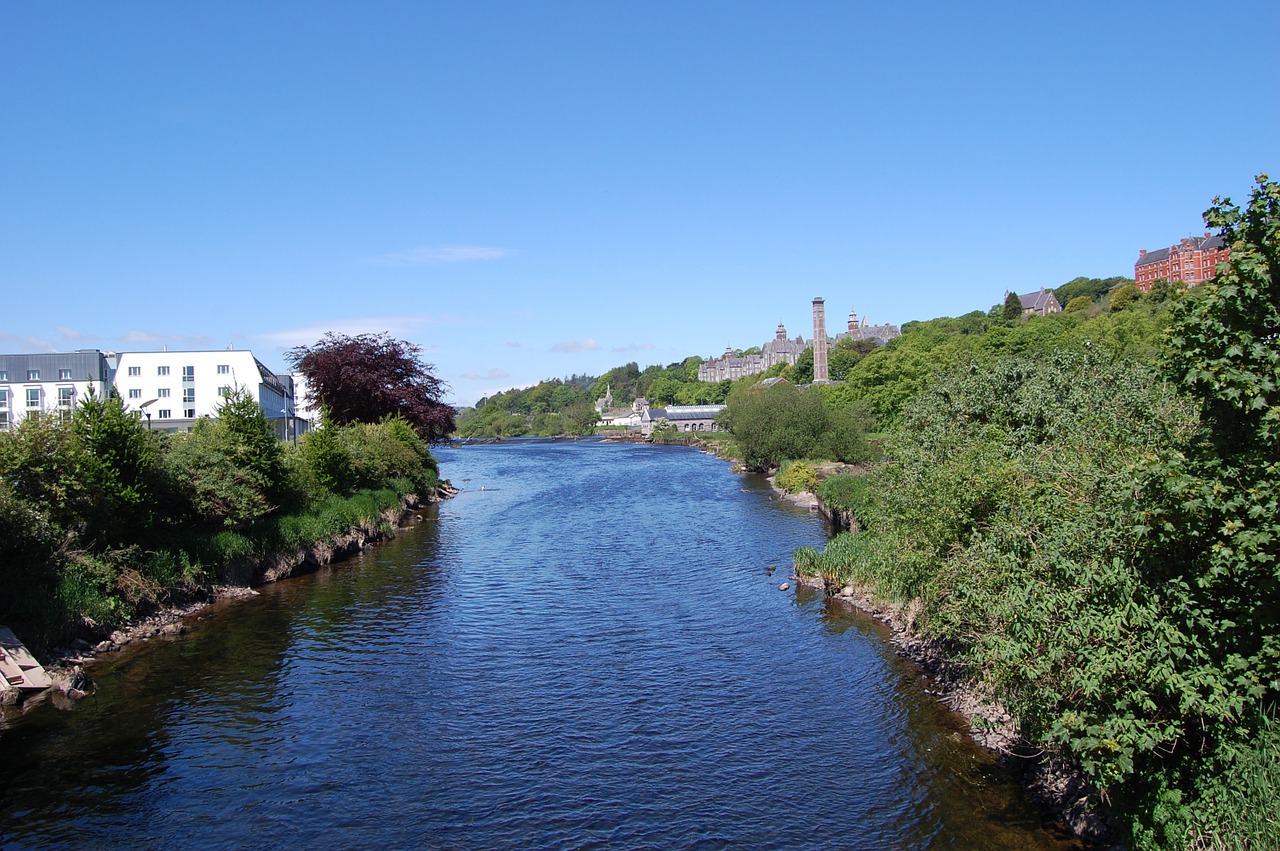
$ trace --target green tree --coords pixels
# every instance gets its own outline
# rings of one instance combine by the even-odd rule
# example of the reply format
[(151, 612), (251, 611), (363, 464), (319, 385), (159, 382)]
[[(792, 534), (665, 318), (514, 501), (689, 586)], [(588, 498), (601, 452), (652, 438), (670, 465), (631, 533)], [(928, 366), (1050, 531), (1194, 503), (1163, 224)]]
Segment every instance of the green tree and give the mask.
[(1104, 298), (1113, 288), (1135, 282), (1131, 278), (1117, 276), (1103, 279), (1083, 277), (1078, 277), (1054, 290), (1056, 296), (1061, 304), (1066, 305), (1070, 300), (1084, 295), (1092, 302), (1097, 302)]
[(1064, 313), (1072, 313), (1089, 308), (1093, 302), (1088, 296), (1082, 295), (1074, 297), (1067, 302), (1064, 308)]
[(166, 467), (186, 498), (193, 513), (192, 520), (209, 528), (246, 529), (256, 521), (277, 511), (282, 505), (293, 501), (282, 450), (258, 406), (241, 387), (226, 396), (216, 419), (199, 419), (189, 434), (176, 439), (166, 458)]
[(591, 434), (599, 420), (598, 414), (591, 403), (585, 399), (580, 399), (565, 409), (563, 415), (566, 425), (574, 434), (585, 435)]
[(1109, 299), (1109, 308), (1113, 311), (1117, 312), (1125, 309), (1131, 305), (1140, 298), (1141, 292), (1134, 284), (1127, 284), (1111, 292)]
[(72, 415), (72, 430), (81, 451), (80, 476), (88, 497), (86, 538), (97, 539), (103, 545), (138, 541), (155, 523), (163, 486), (161, 473), (162, 437), (144, 426), (137, 414), (127, 411), (119, 395), (113, 390), (104, 398), (91, 391), (83, 398)]
[[(1220, 229), (1231, 250), (1230, 264), (1195, 297), (1176, 303), (1167, 361), (1170, 376), (1199, 404), (1203, 425), (1200, 437), (1150, 467), (1147, 488), (1159, 498), (1140, 519), (1153, 541), (1143, 564), (1152, 584), (1162, 589), (1185, 648), (1175, 664), (1183, 684), (1177, 695), (1184, 722), (1181, 762), (1170, 769), (1163, 794), (1184, 794), (1192, 784), (1204, 801), (1189, 801), (1185, 814), (1213, 831), (1213, 822), (1234, 819), (1221, 786), (1260, 758), (1259, 744), (1280, 699), (1280, 185), (1261, 174), (1244, 210), (1220, 198), (1205, 215), (1206, 224)], [(1243, 847), (1274, 847), (1280, 835), (1272, 819), (1270, 828), (1256, 826), (1255, 836), (1224, 837)], [(1280, 799), (1275, 773), (1264, 798)]]
[(74, 529), (80, 524), (91, 498), (81, 473), (87, 462), (70, 424), (58, 418), (41, 413), (33, 413), (23, 418), (16, 428), (0, 432), (0, 479), (6, 482), (17, 499), (36, 508), (57, 526), (64, 529)]
[(1009, 292), (1006, 296), (1001, 314), (1001, 318), (1007, 323), (1014, 322), (1022, 318), (1024, 314), (1021, 300), (1017, 293)]
[(849, 460), (862, 460), (862, 433), (853, 434), (858, 427), (864, 427), (868, 419), (863, 408), (841, 412), (834, 422), (819, 388), (802, 391), (793, 385), (783, 383), (767, 387), (742, 383), (731, 392), (723, 419), (742, 453), (744, 462), (750, 468), (766, 470), (779, 466), (783, 461), (824, 456), (834, 452), (846, 455), (859, 455)]
[(800, 353), (796, 362), (787, 373), (785, 377), (793, 384), (810, 384), (814, 379), (814, 354), (811, 346)]
[(330, 494), (348, 494), (355, 483), (355, 474), (350, 453), (346, 449), (339, 433), (342, 427), (322, 421), (322, 425), (303, 434), (299, 442), (298, 459), (305, 478), (312, 484), (311, 489), (317, 498)]

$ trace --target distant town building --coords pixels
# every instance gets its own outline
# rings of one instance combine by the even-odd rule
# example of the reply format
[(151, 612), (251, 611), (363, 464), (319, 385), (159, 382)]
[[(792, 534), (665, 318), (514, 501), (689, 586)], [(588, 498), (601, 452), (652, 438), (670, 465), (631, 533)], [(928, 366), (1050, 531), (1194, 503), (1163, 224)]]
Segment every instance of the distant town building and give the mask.
[[(780, 363), (795, 364), (808, 346), (801, 335), (789, 340), (784, 325), (780, 323), (777, 328), (775, 339), (761, 347), (761, 353), (738, 356), (730, 346), (722, 358), (707, 360), (699, 366), (698, 381), (714, 383), (725, 380), (734, 380), (763, 372)], [(901, 335), (900, 327), (888, 324), (873, 325), (864, 317), (860, 319), (856, 311), (850, 312), (846, 331), (840, 332), (833, 338), (826, 336), (824, 299), (818, 298), (813, 301), (815, 338), (820, 334), (826, 344), (822, 347), (822, 361), (825, 366), (827, 353), (831, 346), (843, 339), (874, 340), (882, 345)], [(815, 345), (814, 360), (814, 381), (818, 381), (819, 353)], [(597, 409), (604, 400), (598, 400)]]
[(851, 311), (848, 320), (848, 330), (837, 334), (835, 338), (837, 342), (842, 339), (848, 338), (856, 340), (874, 340), (881, 345), (885, 345), (891, 340), (902, 335), (899, 326), (889, 324), (871, 325), (865, 316), (860, 319), (855, 311)]
[(728, 406), (721, 404), (681, 406), (671, 405), (665, 408), (653, 409), (645, 408), (641, 430), (644, 435), (650, 435), (655, 425), (666, 421), (682, 432), (696, 432), (719, 431), (720, 427), (714, 418)]
[[(1036, 315), (1047, 315), (1062, 312), (1063, 308), (1054, 293), (1042, 287), (1039, 291), (1018, 296), (1021, 302), (1024, 318)], [(1006, 291), (1006, 299), (1009, 292)]]
[(98, 350), (81, 350), (77, 352), (0, 355), (0, 428), (12, 427), (31, 413), (57, 413), (68, 418), (78, 402), (90, 392), (104, 399), (110, 388), (112, 380), (112, 365), (107, 355)]
[[(611, 408), (597, 408), (599, 415), (598, 423), (604, 426), (625, 427), (631, 430), (637, 430), (641, 428), (644, 416), (649, 406), (648, 400), (644, 397), (637, 397), (629, 408), (625, 407)], [(605, 397), (597, 401), (602, 403), (606, 399), (612, 403), (611, 393), (607, 392)]]
[(1135, 284), (1143, 291), (1149, 291), (1156, 280), (1163, 279), (1173, 282), (1183, 282), (1191, 287), (1216, 277), (1218, 263), (1229, 261), (1229, 247), (1221, 235), (1213, 235), (1206, 231), (1204, 236), (1183, 238), (1178, 244), (1149, 252), (1142, 249), (1134, 268)]
[(785, 326), (779, 322), (774, 339), (761, 347), (761, 352), (740, 356), (736, 355), (732, 347), (728, 347), (722, 358), (709, 360), (699, 366), (698, 380), (702, 382), (715, 383), (725, 380), (732, 380), (763, 372), (780, 363), (794, 364), (806, 347), (803, 337), (798, 336), (793, 340), (787, 338)]
[(611, 391), (611, 385), (606, 385), (606, 394), (602, 397), (598, 398), (595, 403), (595, 408), (598, 413), (602, 414), (613, 406), (614, 400)]

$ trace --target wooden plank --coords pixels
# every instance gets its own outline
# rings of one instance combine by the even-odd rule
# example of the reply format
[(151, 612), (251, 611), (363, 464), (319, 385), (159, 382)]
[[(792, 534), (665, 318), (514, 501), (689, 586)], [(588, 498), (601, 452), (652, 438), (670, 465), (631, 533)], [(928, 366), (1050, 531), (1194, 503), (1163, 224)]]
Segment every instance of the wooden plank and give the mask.
[(52, 685), (52, 681), (42, 667), (8, 627), (0, 626), (0, 674), (12, 686), (23, 689), (36, 690), (48, 688)]

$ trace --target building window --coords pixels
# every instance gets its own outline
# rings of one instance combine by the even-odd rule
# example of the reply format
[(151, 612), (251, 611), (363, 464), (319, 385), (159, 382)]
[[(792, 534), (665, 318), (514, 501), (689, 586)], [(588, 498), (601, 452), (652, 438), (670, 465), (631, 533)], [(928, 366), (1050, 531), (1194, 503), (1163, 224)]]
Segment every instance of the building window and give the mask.
[(167, 376), (170, 374), (170, 370), (169, 366), (157, 366), (157, 376)]
[(72, 369), (59, 369), (59, 380), (72, 380)]
[(133, 399), (137, 399), (141, 397), (141, 390), (137, 388), (133, 388), (128, 390), (128, 398)]
[(171, 418), (171, 409), (158, 409), (158, 419), (167, 419)]
[(224, 398), (231, 395), (232, 389), (230, 386), (223, 386), (218, 388), (218, 392), (219, 396)]
[(194, 366), (183, 366), (182, 380), (186, 381), (194, 380)]
[(194, 388), (184, 388), (183, 393), (183, 399), (184, 405), (193, 405), (195, 401), (195, 395)]
[(26, 388), (26, 405), (27, 409), (39, 409), (42, 407), (41, 390), (38, 388)]
[(58, 407), (70, 409), (74, 401), (74, 388), (70, 387), (58, 387)]
[(160, 388), (157, 392), (158, 398), (167, 398), (170, 396), (170, 392), (169, 388)]
[(217, 366), (217, 374), (222, 375), (229, 374), (230, 370), (228, 365), (223, 364)]
[(129, 366), (128, 369), (128, 376), (134, 377), (135, 376), (140, 376), (141, 372), (141, 366)]
[(195, 419), (195, 408), (184, 408), (184, 417), (190, 419)]
[(40, 381), (40, 373), (38, 369), (36, 370), (27, 370), (27, 381)]
[(7, 370), (0, 370), (0, 381), (9, 381)]

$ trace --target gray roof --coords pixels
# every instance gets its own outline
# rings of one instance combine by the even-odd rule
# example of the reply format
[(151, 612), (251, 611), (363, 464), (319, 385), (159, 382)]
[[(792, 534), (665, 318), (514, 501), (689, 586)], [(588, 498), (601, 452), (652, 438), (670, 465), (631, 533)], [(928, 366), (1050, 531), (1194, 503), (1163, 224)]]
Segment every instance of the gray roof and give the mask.
[[(1227, 247), (1227, 243), (1221, 234), (1215, 234), (1207, 237), (1191, 237), (1185, 240), (1186, 249), (1196, 251), (1210, 251)], [(1184, 242), (1176, 245), (1147, 252), (1136, 261), (1135, 267), (1163, 261), (1168, 259), (1175, 250), (1181, 250), (1184, 246)]]
[(1048, 308), (1048, 306), (1057, 302), (1056, 296), (1045, 288), (1039, 291), (1019, 296), (1023, 309), (1028, 310), (1042, 311)]
[(110, 380), (110, 370), (104, 353), (98, 350), (86, 350), (77, 352), (17, 354), (0, 355), (0, 371), (6, 372), (10, 383), (23, 383), (29, 370), (40, 371), (40, 381), (57, 381), (60, 370), (70, 369), (72, 381), (92, 381), (105, 382)]
[(678, 406), (673, 405), (663, 408), (650, 410), (650, 415), (652, 419), (664, 418), (670, 421), (682, 421), (708, 419), (714, 418), (716, 414), (725, 409), (725, 405), (717, 404), (712, 405)]

